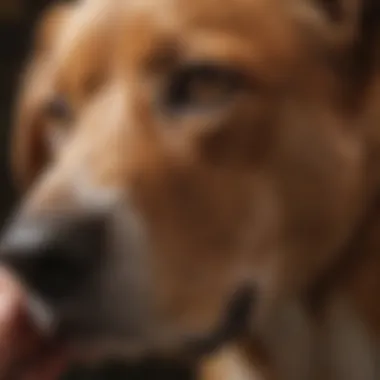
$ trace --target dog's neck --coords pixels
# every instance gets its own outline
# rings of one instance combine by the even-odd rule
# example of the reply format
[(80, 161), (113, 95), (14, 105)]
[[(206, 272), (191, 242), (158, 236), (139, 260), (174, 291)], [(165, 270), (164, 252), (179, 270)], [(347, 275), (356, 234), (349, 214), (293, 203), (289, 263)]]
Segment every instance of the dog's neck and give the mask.
[(361, 34), (363, 42), (354, 46), (355, 62), (348, 72), (351, 89), (354, 99), (348, 99), (355, 125), (363, 139), (363, 144), (366, 155), (366, 192), (363, 196), (365, 205), (363, 214), (350, 237), (344, 244), (339, 260), (315, 282), (312, 288), (305, 296), (284, 304), (284, 307), (268, 325), (262, 339), (281, 374), (280, 379), (302, 380), (306, 378), (311, 380), (324, 378), (330, 380), (372, 380), (376, 378), (377, 363), (380, 358), (380, 304), (377, 299), (380, 292), (380, 21), (380, 2), (368, 1), (368, 7), (363, 14)]
[(275, 377), (284, 380), (321, 380), (375, 380), (380, 358), (380, 305), (378, 301), (378, 295), (380, 291), (380, 196), (379, 201), (354, 238), (342, 255), (342, 261), (327, 274), (316, 286), (313, 293), (304, 298), (289, 300), (278, 309), (275, 316), (271, 318), (260, 336), (276, 373)]

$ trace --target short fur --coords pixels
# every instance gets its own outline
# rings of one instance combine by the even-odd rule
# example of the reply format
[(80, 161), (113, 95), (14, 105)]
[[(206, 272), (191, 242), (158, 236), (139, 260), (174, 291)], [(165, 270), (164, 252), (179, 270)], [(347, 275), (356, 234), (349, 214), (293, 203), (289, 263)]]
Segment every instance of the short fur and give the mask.
[[(132, 232), (136, 250), (108, 254), (108, 275), (120, 276), (119, 286), (132, 286), (135, 297), (124, 299), (118, 290), (99, 282), (91, 292), (107, 292), (107, 301), (80, 312), (82, 318), (91, 318), (96, 309), (106, 326), (129, 323), (126, 303), (136, 311), (140, 323), (136, 343), (149, 340), (160, 354), (169, 346), (171, 351), (182, 352), (186, 336), (205, 337), (216, 328), (227, 307), (227, 303), (241, 287), (250, 287), (257, 297), (244, 339), (236, 338), (203, 362), (201, 372), (205, 380), (288, 379), (375, 380), (379, 358), (380, 306), (376, 295), (380, 290), (379, 220), (380, 172), (380, 115), (379, 6), (375, 0), (144, 0), (89, 0), (60, 7), (46, 14), (16, 113), (18, 118), (12, 150), (15, 177), (25, 195), (21, 215), (93, 208), (103, 202), (110, 213), (116, 212), (104, 199), (117, 199), (118, 210), (123, 210), (119, 224), (132, 231), (125, 215), (140, 223), (143, 239)], [(169, 115), (155, 107), (176, 70), (194, 61), (225, 65), (244, 76), (247, 88), (228, 104), (209, 113)], [(64, 126), (48, 120), (46, 104), (57, 95), (65, 96), (73, 114)], [(130, 284), (126, 279), (132, 255), (139, 262), (134, 269), (139, 279)], [(142, 288), (150, 290), (142, 306), (135, 300)], [(139, 258), (148, 241), (146, 263)], [(151, 329), (162, 332), (167, 341), (155, 336)]]

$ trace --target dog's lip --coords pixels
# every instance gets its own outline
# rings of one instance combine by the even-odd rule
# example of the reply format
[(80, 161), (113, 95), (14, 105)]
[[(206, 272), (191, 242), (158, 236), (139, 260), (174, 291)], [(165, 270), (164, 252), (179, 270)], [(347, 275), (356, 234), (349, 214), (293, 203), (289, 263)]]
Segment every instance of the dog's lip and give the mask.
[(43, 380), (57, 380), (70, 364), (71, 358), (65, 344), (57, 340), (47, 339), (40, 334), (27, 322), (24, 323), (28, 323), (27, 330), (24, 331), (24, 334), (33, 336), (27, 349), (15, 353), (8, 365), (7, 376), (13, 378), (26, 378), (32, 380), (36, 379)]
[(27, 362), (23, 366), (22, 372), (25, 372), (30, 379), (51, 380), (57, 380), (61, 375), (69, 367), (70, 361), (70, 356), (64, 345), (56, 343), (51, 343), (46, 346)]

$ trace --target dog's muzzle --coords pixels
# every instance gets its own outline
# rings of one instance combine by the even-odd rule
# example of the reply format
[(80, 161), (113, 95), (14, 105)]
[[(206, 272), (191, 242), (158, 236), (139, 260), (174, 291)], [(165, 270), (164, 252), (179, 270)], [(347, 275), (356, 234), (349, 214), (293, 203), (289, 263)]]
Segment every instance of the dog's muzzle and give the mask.
[[(38, 216), (40, 217), (20, 217), (13, 222), (5, 233), (0, 246), (0, 260), (21, 282), (30, 294), (31, 309), (37, 301), (47, 305), (57, 311), (77, 296), (88, 282), (90, 277), (98, 270), (106, 249), (106, 228), (105, 219), (95, 215), (77, 216), (54, 215)], [(37, 322), (41, 328), (45, 328), (43, 320)], [(30, 310), (33, 315), (34, 310)]]
[(98, 217), (51, 217), (27, 218), (15, 223), (7, 232), (0, 246), (1, 260), (7, 266), (31, 289), (45, 299), (51, 302), (71, 297), (81, 286), (86, 280), (92, 269), (103, 255), (105, 248), (105, 222)]
[[(59, 215), (52, 213), (31, 217), (22, 216), (15, 218), (6, 232), (0, 246), (0, 263), (4, 264), (25, 286), (28, 296), (27, 305), (31, 318), (43, 334), (73, 343), (102, 345), (106, 342), (125, 342), (132, 345), (141, 344), (148, 347), (152, 339), (154, 348), (156, 336), (160, 346), (162, 337), (155, 330), (155, 317), (149, 284), (149, 262), (140, 229), (133, 213), (122, 210), (121, 215), (93, 215), (83, 214)], [(220, 320), (220, 324), (189, 339), (185, 331), (178, 345), (185, 346), (186, 354), (195, 357), (202, 356), (228, 341), (241, 334), (247, 329), (248, 319), (255, 302), (255, 291), (250, 287), (242, 287), (235, 292), (226, 308), (226, 316)]]

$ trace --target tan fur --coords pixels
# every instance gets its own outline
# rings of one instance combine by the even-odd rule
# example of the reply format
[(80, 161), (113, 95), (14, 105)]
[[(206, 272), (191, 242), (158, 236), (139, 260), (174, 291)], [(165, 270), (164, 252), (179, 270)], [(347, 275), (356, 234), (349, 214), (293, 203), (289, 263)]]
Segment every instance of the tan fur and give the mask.
[[(360, 234), (352, 265), (334, 275), (332, 284), (318, 298), (312, 292), (330, 271), (344, 266), (351, 242), (374, 209), (374, 202), (379, 190), (380, 108), (380, 76), (374, 75), (361, 94), (345, 87), (351, 77), (337, 71), (334, 63), (343, 57), (356, 35), (359, 1), (348, 1), (345, 16), (340, 24), (334, 24), (314, 2), (306, 0), (211, 0), (97, 1), (74, 4), (64, 10), (64, 17), (42, 28), (43, 46), (34, 57), (17, 114), (19, 118), (13, 152), (16, 179), (29, 193), (25, 206), (30, 214), (62, 207), (81, 207), (73, 191), (80, 177), (90, 189), (120, 192), (133, 203), (143, 221), (153, 248), (151, 255), (154, 305), (166, 330), (204, 333), (212, 329), (224, 311), (226, 301), (240, 286), (248, 283), (257, 287), (259, 297), (251, 322), (251, 329), (257, 340), (232, 343), (203, 364), (201, 373), (204, 380), (257, 380), (348, 379), (345, 363), (358, 359), (359, 377), (349, 370), (353, 380), (375, 380), (372, 370), (376, 359), (365, 360), (379, 349), (380, 305), (376, 295), (380, 289), (380, 261), (375, 220)], [(251, 88), (222, 110), (206, 115), (171, 117), (159, 113), (152, 104), (159, 99), (165, 82), (180, 63), (191, 60), (208, 60), (231, 67), (244, 75)], [(65, 95), (75, 114), (75, 123), (59, 127), (65, 141), (49, 150), (49, 132), (57, 126), (47, 120), (42, 107), (55, 94)], [(216, 95), (201, 87), (194, 92), (205, 99)], [(46, 169), (46, 159), (53, 163)]]

